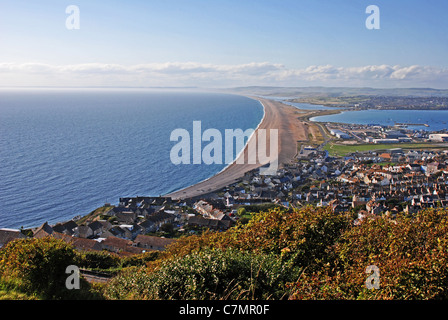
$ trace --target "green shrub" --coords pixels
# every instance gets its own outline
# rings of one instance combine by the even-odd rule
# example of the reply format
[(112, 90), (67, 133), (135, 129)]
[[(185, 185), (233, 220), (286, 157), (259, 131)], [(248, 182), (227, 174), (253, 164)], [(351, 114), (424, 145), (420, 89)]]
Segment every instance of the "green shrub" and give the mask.
[(264, 212), (254, 214), (252, 219), (246, 224), (241, 224), (221, 233), (206, 232), (199, 236), (193, 236), (180, 239), (167, 250), (164, 255), (181, 256), (208, 248), (218, 248), (223, 249), (232, 248), (255, 253), (275, 254), (292, 260), (296, 266), (304, 267), (308, 269), (321, 267), (326, 261), (331, 248), (344, 232), (350, 228), (352, 220), (349, 214), (334, 214), (330, 208), (316, 208), (310, 206), (299, 210), (287, 211), (278, 208)]
[(298, 275), (297, 270), (274, 255), (260, 254), (253, 254), (232, 249), (223, 251), (210, 249), (188, 255), (171, 260), (164, 260), (155, 272), (148, 274), (142, 269), (126, 272), (114, 279), (108, 286), (106, 290), (106, 297), (118, 299), (134, 298), (157, 299), (183, 299), (187, 300), (198, 299), (280, 299), (285, 297), (286, 283), (297, 279)]
[(84, 268), (91, 269), (110, 269), (117, 268), (121, 266), (121, 261), (120, 257), (109, 252), (101, 251), (87, 251), (78, 254), (78, 260), (77, 265)]
[(65, 273), (67, 266), (75, 264), (77, 254), (72, 246), (61, 240), (48, 237), (43, 239), (21, 239), (10, 242), (0, 251), (0, 274), (2, 283), (12, 283), (24, 292), (31, 294), (37, 294), (40, 298), (47, 299), (66, 299), (91, 298), (96, 295), (90, 293), (90, 287), (88, 283), (84, 281), (81, 282), (81, 290), (67, 290), (65, 282), (69, 275)]
[(127, 257), (121, 259), (121, 267), (124, 268), (134, 266), (140, 267), (141, 266), (145, 266), (148, 262), (157, 260), (160, 256), (160, 251), (149, 251), (151, 252), (147, 252), (140, 254)]
[[(347, 231), (341, 236), (329, 254), (328, 265), (318, 270), (304, 274), (296, 284), (296, 288), (292, 297), (298, 299), (398, 299), (448, 299), (448, 211), (429, 209), (417, 213), (413, 216), (399, 215), (394, 219), (385, 216), (363, 222), (362, 224)], [(379, 268), (380, 289), (368, 289), (365, 284), (367, 277), (366, 268), (372, 264)]]
[(105, 285), (103, 293), (106, 299), (121, 300), (142, 300), (151, 299), (151, 278), (144, 267), (130, 267), (124, 269), (109, 282)]
[(244, 209), (244, 213), (241, 214), (238, 212), (238, 215), (241, 216), (247, 213), (247, 212), (252, 213), (266, 212), (270, 210), (278, 208), (283, 209), (285, 209), (280, 205), (272, 203), (263, 203), (261, 204), (245, 205), (241, 206), (238, 210), (239, 211), (240, 209)]
[(220, 235), (213, 243), (238, 248), (247, 251), (270, 253), (281, 255), (285, 255), (292, 259), (297, 266), (310, 268), (313, 267), (318, 267), (324, 263), (327, 257), (329, 249), (350, 226), (351, 220), (350, 216), (346, 214), (334, 214), (330, 208), (321, 208), (308, 207), (288, 212), (278, 209), (271, 210), (267, 212), (261, 212), (255, 215), (249, 223), (238, 228), (230, 229), (226, 234)]

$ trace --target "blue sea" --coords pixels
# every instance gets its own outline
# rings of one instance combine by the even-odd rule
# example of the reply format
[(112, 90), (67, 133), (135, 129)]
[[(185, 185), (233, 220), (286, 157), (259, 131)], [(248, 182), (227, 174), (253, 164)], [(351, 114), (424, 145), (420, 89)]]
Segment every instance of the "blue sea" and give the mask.
[(373, 124), (387, 126), (392, 126), (396, 123), (411, 124), (426, 124), (429, 126), (418, 126), (408, 125), (406, 129), (414, 130), (437, 131), (445, 129), (448, 129), (448, 110), (383, 110), (371, 109), (373, 110), (351, 111), (345, 111), (339, 114), (314, 117), (309, 120), (320, 122), (332, 122), (352, 124), (362, 124), (366, 125)]
[[(20, 89), (1, 89), (0, 94), (0, 227), (14, 228), (38, 226), (47, 220), (50, 224), (68, 220), (77, 215), (84, 215), (107, 202), (118, 203), (119, 197), (134, 196), (157, 196), (181, 189), (213, 176), (224, 168), (227, 164), (173, 165), (170, 159), (170, 150), (177, 143), (169, 140), (173, 129), (183, 128), (192, 133), (193, 121), (201, 121), (202, 131), (213, 127), (224, 133), (224, 129), (256, 129), (263, 116), (263, 107), (259, 102), (245, 97), (227, 94), (133, 89)], [(234, 150), (235, 155), (242, 150)]]

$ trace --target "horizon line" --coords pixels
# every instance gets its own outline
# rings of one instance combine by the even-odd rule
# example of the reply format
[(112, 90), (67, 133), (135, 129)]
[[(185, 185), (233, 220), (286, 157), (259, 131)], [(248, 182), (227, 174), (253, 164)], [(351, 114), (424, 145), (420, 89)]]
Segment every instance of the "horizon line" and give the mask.
[(448, 88), (420, 87), (383, 87), (361, 86), (321, 86), (323, 85), (315, 86), (277, 86), (255, 85), (246, 86), (226, 87), (210, 87), (188, 86), (0, 86), (0, 89), (23, 89), (27, 88), (32, 89), (36, 89), (40, 88), (45, 89), (194, 89), (217, 90), (253, 89), (257, 88), (274, 89), (308, 89), (313, 88), (336, 89), (360, 89), (383, 90), (423, 90), (446, 91), (448, 90)]

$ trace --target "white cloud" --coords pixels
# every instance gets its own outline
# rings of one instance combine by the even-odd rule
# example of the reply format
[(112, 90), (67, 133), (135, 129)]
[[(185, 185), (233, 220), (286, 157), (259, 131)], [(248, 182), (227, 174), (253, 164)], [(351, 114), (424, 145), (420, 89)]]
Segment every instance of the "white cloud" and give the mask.
[(396, 68), (392, 74), (391, 73), (391, 78), (394, 79), (401, 79), (401, 80), (414, 77), (417, 76), (427, 76), (429, 70), (429, 72), (431, 72), (431, 68), (426, 67), (422, 67), (415, 65), (412, 66), (400, 68)]
[(430, 86), (440, 88), (448, 88), (448, 68), (425, 66), (372, 65), (356, 67), (337, 67), (330, 65), (317, 65), (299, 69), (289, 68), (283, 65), (266, 62), (232, 65), (206, 64), (194, 62), (168, 62), (166, 63), (156, 63), (129, 65), (94, 63), (70, 65), (54, 65), (39, 63), (0, 63), (0, 85), (22, 86), (35, 85), (76, 86), (190, 86), (216, 87), (257, 85), (288, 86), (326, 85), (331, 86)]

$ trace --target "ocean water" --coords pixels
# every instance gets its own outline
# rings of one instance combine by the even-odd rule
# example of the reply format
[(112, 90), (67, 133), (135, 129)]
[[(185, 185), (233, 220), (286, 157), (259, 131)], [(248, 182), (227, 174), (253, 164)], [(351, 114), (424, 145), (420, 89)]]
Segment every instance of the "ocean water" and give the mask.
[(371, 109), (373, 110), (352, 111), (348, 111), (337, 114), (311, 118), (312, 121), (323, 122), (330, 122), (360, 124), (368, 125), (369, 124), (377, 124), (387, 126), (392, 126), (396, 123), (413, 124), (427, 124), (429, 127), (408, 125), (407, 129), (413, 130), (440, 131), (438, 130), (448, 129), (448, 110), (383, 110)]
[[(0, 227), (16, 228), (37, 226), (46, 221), (53, 223), (68, 220), (77, 215), (84, 215), (107, 202), (117, 203), (120, 196), (158, 196), (183, 188), (209, 178), (223, 169), (227, 164), (173, 165), (169, 153), (176, 142), (170, 141), (171, 132), (178, 128), (186, 129), (192, 135), (193, 121), (201, 121), (202, 129), (215, 128), (224, 133), (225, 129), (255, 129), (263, 117), (263, 108), (259, 102), (245, 97), (227, 94), (165, 91), (127, 90), (60, 89), (8, 90), (0, 90)], [(235, 155), (241, 150), (235, 150)]]

